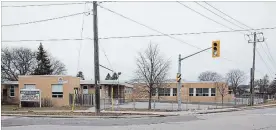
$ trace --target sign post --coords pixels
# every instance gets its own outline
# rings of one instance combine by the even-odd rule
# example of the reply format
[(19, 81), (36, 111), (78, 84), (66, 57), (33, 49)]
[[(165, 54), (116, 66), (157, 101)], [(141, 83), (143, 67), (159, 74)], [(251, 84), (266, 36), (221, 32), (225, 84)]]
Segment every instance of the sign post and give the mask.
[(38, 89), (21, 89), (20, 91), (20, 107), (23, 107), (21, 106), (22, 104), (21, 102), (39, 102), (40, 105), (39, 105), (41, 108), (41, 91)]

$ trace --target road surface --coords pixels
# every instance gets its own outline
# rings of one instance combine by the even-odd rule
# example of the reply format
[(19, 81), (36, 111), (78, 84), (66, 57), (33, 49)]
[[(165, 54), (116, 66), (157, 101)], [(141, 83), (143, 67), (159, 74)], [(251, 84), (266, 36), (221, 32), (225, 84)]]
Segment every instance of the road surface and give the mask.
[(276, 130), (276, 107), (272, 108), (258, 109), (253, 110), (239, 111), (233, 112), (212, 114), (200, 115), (191, 115), (168, 117), (153, 117), (129, 119), (125, 118), (102, 119), (89, 119), (81, 118), (83, 119), (65, 118), (38, 118), (16, 117), (2, 117), (2, 122), (1, 122), (3, 130), (89, 130), (93, 129), (104, 130), (144, 130), (188, 130), (226, 130)]

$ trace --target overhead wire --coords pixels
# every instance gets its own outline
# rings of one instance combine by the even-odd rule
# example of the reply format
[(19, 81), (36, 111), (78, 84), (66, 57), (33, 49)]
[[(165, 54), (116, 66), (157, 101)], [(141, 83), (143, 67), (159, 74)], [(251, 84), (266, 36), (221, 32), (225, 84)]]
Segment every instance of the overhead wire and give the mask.
[[(276, 64), (274, 64), (274, 63), (270, 56), (265, 50), (263, 46), (261, 44), (261, 48), (265, 51), (264, 52), (267, 56), (269, 61), (271, 62), (272, 66), (276, 66)], [(276, 70), (274, 67), (272, 68)]]
[(248, 28), (249, 28), (253, 29), (249, 26), (248, 26), (245, 24), (239, 21), (228, 15), (222, 11), (218, 9), (209, 3), (207, 2), (205, 2), (205, 3), (214, 9), (218, 11), (231, 19), (235, 21)]
[[(206, 16), (195, 10), (180, 2), (178, 2), (178, 3), (191, 10), (204, 17), (212, 21), (225, 27), (231, 30), (235, 30), (218, 22)], [(210, 12), (222, 18), (226, 21), (227, 21), (233, 24), (233, 23), (225, 19), (212, 11), (208, 9), (200, 4), (196, 2), (196, 3)], [(238, 26), (239, 27), (243, 29), (245, 28)], [(229, 16), (228, 14), (227, 16)], [(235, 23), (234, 25), (236, 25)], [(252, 29), (251, 27), (250, 29)]]
[(230, 21), (219, 15), (211, 10), (200, 4), (198, 3), (200, 2), (194, 2), (203, 8), (207, 10), (217, 16), (230, 23), (240, 28), (244, 29), (246, 29)]
[(38, 7), (45, 6), (50, 6), (65, 5), (72, 5), (85, 4), (84, 2), (77, 2), (73, 3), (66, 3), (52, 4), (46, 4), (32, 5), (13, 5), (1, 6), (1, 7), (6, 8), (10, 7), (8, 8), (21, 7), (33, 7), (40, 6)]
[(65, 18), (70, 17), (81, 15), (86, 13), (90, 13), (92, 11), (86, 11), (88, 12), (84, 12), (76, 13), (68, 15), (56, 17), (47, 19), (32, 21), (28, 22), (24, 22), (20, 23), (12, 24), (1, 25), (1, 27), (2, 27), (17, 26), (29, 24), (33, 24), (43, 22), (54, 20), (61, 19)]
[[(157, 32), (170, 38), (178, 41), (184, 44), (186, 44), (195, 48), (202, 50), (203, 49), (199, 47), (183, 41), (177, 38), (171, 36), (155, 29), (146, 25), (136, 21), (132, 19), (121, 14), (109, 9), (102, 6), (103, 5), (97, 5), (100, 7), (119, 16), (131, 21), (147, 28), (153, 31)], [(235, 61), (222, 57), (224, 59), (228, 61), (230, 61), (235, 62)]]
[[(246, 28), (253, 29), (253, 28), (243, 23), (238, 20), (235, 19), (229, 15), (228, 15), (222, 11), (216, 8), (207, 2), (205, 2), (205, 3), (214, 9), (218, 11), (228, 17), (240, 24), (246, 27)], [(262, 44), (259, 45), (263, 48), (262, 49), (268, 57), (268, 58), (271, 62), (273, 65), (273, 62), (270, 57), (269, 55), (271, 55), (269, 51), (267, 52), (269, 53), (266, 52)], [(238, 26), (239, 27), (243, 29), (245, 29), (245, 28)], [(231, 22), (232, 24), (237, 26), (237, 25)], [(226, 21), (228, 21), (227, 19)]]
[[(174, 36), (191, 35), (209, 34), (220, 33), (230, 33), (239, 31), (243, 31), (258, 30), (271, 30), (276, 29), (276, 27), (271, 27), (269, 28), (263, 28), (253, 29), (239, 30), (235, 30), (229, 31), (231, 30), (227, 31), (227, 30), (222, 31), (206, 32), (196, 32), (184, 33), (180, 33), (164, 34), (166, 35), (160, 34), (143, 35), (124, 36), (107, 37), (98, 38), (102, 40), (114, 39), (118, 39), (135, 38), (152, 37), (162, 37), (168, 35)], [(3, 40), (0, 42), (28, 42), (45, 41), (56, 41), (73, 40), (93, 40), (92, 38), (88, 38), (84, 39), (83, 38), (77, 39), (72, 39), (68, 38), (69, 39), (52, 39), (36, 40)]]
[(271, 69), (264, 60), (262, 56), (260, 54), (257, 48), (256, 47), (256, 51), (260, 58), (262, 60), (266, 67), (271, 77), (272, 76), (273, 76), (271, 72), (272, 72)]
[(268, 44), (265, 40), (264, 42), (267, 48), (269, 54), (275, 66), (276, 66), (276, 63), (274, 59), (271, 54), (271, 52), (268, 46)]
[[(106, 54), (106, 53), (103, 47), (100, 47), (104, 54), (104, 55), (106, 58), (108, 62), (111, 69), (114, 70), (108, 57)], [(99, 45), (100, 45), (100, 44), (99, 43)]]
[(208, 17), (205, 15), (204, 15), (201, 13), (193, 9), (186, 5), (181, 2), (177, 1), (179, 4), (183, 6), (196, 13), (202, 16), (203, 17), (204, 17), (216, 23), (229, 29), (234, 30), (234, 29), (223, 24), (218, 22), (218, 21), (211, 19), (213, 18)]
[[(80, 57), (81, 53), (79, 52), (81, 52), (82, 44), (82, 40), (80, 42), (80, 47), (78, 51), (78, 61), (77, 68), (77, 72), (79, 72), (80, 61)], [(80, 35), (81, 39), (83, 39), (83, 33), (84, 27), (84, 23), (85, 19), (84, 21), (85, 15), (84, 13), (82, 19), (81, 30)], [(84, 11), (86, 11), (86, 2), (84, 5)]]

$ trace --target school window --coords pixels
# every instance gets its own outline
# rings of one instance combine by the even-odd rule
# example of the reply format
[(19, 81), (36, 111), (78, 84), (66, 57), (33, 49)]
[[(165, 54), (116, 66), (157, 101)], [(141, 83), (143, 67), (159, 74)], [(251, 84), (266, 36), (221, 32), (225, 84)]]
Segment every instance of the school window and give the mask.
[(196, 96), (202, 96), (203, 94), (203, 89), (201, 88), (196, 88)]
[(193, 96), (193, 95), (194, 91), (193, 93), (194, 89), (195, 88), (189, 88), (189, 96)]
[(154, 88), (152, 90), (152, 96), (156, 96), (156, 90), (158, 89)]
[(52, 85), (52, 98), (63, 98), (63, 85), (61, 84), (56, 84)]
[(10, 97), (14, 97), (15, 95), (15, 88), (16, 87), (12, 86), (10, 88)]
[(158, 96), (170, 96), (170, 88), (158, 88)]
[(209, 88), (203, 88), (203, 96), (209, 96)]
[(173, 88), (173, 96), (177, 96), (177, 88)]
[(211, 88), (211, 96), (216, 96), (216, 88)]
[(36, 88), (35, 84), (24, 84), (24, 89), (35, 89)]

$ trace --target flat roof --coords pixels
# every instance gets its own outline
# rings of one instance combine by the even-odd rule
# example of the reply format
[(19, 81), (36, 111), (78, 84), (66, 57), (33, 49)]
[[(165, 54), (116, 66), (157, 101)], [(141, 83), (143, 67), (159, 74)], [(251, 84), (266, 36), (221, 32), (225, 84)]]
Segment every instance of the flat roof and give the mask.
[[(214, 81), (181, 81), (181, 84), (186, 83), (217, 83)], [(166, 83), (179, 83), (175, 81), (166, 81), (168, 82), (163, 82)], [(141, 83), (141, 84), (146, 82), (135, 82), (132, 84), (137, 84)], [(219, 83), (223, 83), (225, 82), (221, 82)]]
[(20, 75), (17, 77), (75, 77), (77, 76), (67, 75)]
[[(128, 83), (116, 80), (101, 80), (99, 84), (110, 85), (114, 84), (117, 85), (117, 84), (122, 85), (129, 87), (133, 87), (133, 85)], [(90, 84), (90, 85), (95, 84), (95, 80), (80, 80), (80, 83), (81, 85)]]
[(6, 85), (4, 84), (9, 85), (18, 85), (18, 81), (4, 81), (0, 84), (3, 84)]

